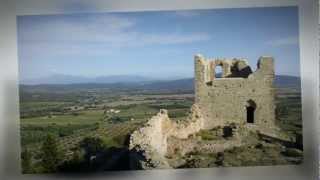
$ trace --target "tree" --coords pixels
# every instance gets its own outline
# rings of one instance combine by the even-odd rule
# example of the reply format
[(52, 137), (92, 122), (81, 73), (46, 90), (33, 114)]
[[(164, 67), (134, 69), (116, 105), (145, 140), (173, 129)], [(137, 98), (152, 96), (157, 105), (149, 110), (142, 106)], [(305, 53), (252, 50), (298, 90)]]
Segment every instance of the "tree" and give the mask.
[(52, 135), (48, 134), (41, 148), (42, 154), (42, 156), (41, 163), (44, 170), (44, 172), (56, 172), (57, 170), (57, 168), (62, 158), (60, 152), (58, 151), (58, 147), (56, 138)]
[(32, 173), (33, 169), (31, 164), (32, 156), (30, 152), (29, 152), (27, 148), (21, 153), (22, 167), (22, 172), (25, 173)]
[(84, 149), (85, 154), (84, 157), (87, 163), (88, 161), (88, 164), (91, 160), (91, 157), (94, 156), (95, 156), (99, 153), (103, 152), (106, 148), (106, 147), (102, 139), (97, 137), (85, 137), (80, 143), (80, 147)]
[(80, 149), (77, 148), (72, 150), (73, 151), (72, 158), (69, 160), (64, 161), (60, 166), (59, 164), (59, 171), (62, 172), (83, 172), (88, 170), (88, 168), (85, 163), (83, 159), (82, 152), (81, 154)]

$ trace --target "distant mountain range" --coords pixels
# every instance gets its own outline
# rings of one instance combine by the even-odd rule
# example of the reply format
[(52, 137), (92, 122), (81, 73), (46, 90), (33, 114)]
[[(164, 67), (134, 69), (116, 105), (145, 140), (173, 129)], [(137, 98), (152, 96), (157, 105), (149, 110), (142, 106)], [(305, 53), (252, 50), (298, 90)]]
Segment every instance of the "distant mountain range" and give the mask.
[(276, 75), (275, 78), (274, 85), (277, 87), (293, 87), (300, 88), (301, 86), (301, 81), (300, 77), (284, 75)]
[(146, 77), (133, 75), (124, 75), (104, 76), (100, 76), (91, 78), (87, 77), (69, 75), (57, 74), (51, 76), (42, 78), (26, 79), (21, 80), (21, 84), (35, 85), (40, 84), (73, 84), (94, 83), (108, 84), (117, 83), (129, 83), (144, 82), (150, 81), (154, 80)]
[[(111, 76), (92, 78), (82, 78), (75, 76), (63, 76), (57, 76), (45, 79), (41, 79), (30, 81), (22, 81), (23, 87), (28, 87), (32, 86), (35, 87), (39, 87), (48, 89), (52, 88), (57, 89), (73, 88), (71, 89), (79, 88), (101, 88), (124, 89), (159, 90), (193, 90), (194, 86), (194, 78), (189, 78), (174, 80), (154, 80), (150, 78), (139, 76)], [(276, 75), (274, 85), (277, 87), (281, 87), (300, 88), (300, 79), (299, 77), (283, 75)]]

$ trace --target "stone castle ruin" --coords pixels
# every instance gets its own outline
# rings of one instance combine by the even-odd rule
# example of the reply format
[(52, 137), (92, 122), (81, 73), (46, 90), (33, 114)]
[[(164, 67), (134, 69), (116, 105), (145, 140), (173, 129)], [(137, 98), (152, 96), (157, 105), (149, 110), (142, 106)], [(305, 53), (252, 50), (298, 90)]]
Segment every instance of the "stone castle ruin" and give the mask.
[[(223, 126), (232, 123), (238, 123), (244, 125), (253, 125), (260, 129), (273, 128), (275, 127), (275, 101), (274, 103), (275, 94), (273, 86), (274, 76), (274, 60), (270, 57), (261, 57), (258, 62), (256, 71), (253, 73), (246, 60), (241, 59), (223, 60), (205, 60), (201, 55), (195, 56), (195, 102), (199, 107), (201, 112), (204, 117), (204, 129), (210, 129), (217, 126)], [(215, 70), (218, 66), (222, 66), (222, 71), (221, 78), (217, 78)]]
[[(170, 119), (166, 110), (162, 110), (155, 116), (150, 119), (145, 126), (137, 130), (131, 135), (129, 148), (143, 153), (144, 159), (141, 163), (145, 169), (152, 168), (172, 168), (179, 167), (178, 161), (175, 155), (183, 156), (188, 153), (193, 152), (222, 152), (227, 149), (255, 143), (255, 141), (247, 141), (252, 135), (252, 131), (256, 134), (262, 134), (275, 137), (279, 137), (278, 128), (276, 127), (275, 112), (275, 91), (273, 87), (273, 83), (275, 75), (274, 70), (274, 60), (270, 57), (261, 57), (258, 62), (256, 71), (253, 72), (245, 59), (232, 59), (228, 60), (224, 59), (208, 60), (200, 55), (195, 55), (195, 102), (191, 109), (188, 117), (183, 121), (174, 121)], [(195, 134), (205, 130), (210, 130), (216, 134), (217, 138), (213, 140), (204, 141)], [(215, 72), (219, 65), (222, 69), (221, 74)]]

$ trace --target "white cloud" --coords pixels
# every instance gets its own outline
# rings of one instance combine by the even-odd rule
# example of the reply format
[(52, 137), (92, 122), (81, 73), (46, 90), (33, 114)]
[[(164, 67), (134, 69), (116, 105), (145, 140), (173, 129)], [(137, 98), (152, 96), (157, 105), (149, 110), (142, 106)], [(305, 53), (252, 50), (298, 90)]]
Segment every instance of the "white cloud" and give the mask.
[(186, 35), (184, 33), (184, 35), (177, 33), (173, 33), (175, 34), (140, 34), (137, 40), (140, 39), (140, 44), (143, 45), (150, 45), (155, 44), (160, 45), (171, 44), (190, 43), (201, 41), (205, 41), (210, 39), (210, 37), (208, 34), (204, 33), (194, 33)]
[(210, 39), (210, 35), (199, 32), (184, 34), (175, 33), (173, 34), (166, 33), (150, 34), (136, 31), (137, 23), (135, 19), (103, 15), (105, 16), (91, 17), (85, 18), (82, 20), (74, 21), (66, 19), (57, 20), (53, 22), (46, 23), (24, 29), (23, 34), (23, 41), (39, 43), (49, 42), (50, 43), (55, 42), (59, 43), (63, 42), (70, 43), (105, 43), (106, 45), (119, 46), (124, 46), (147, 45), (190, 43), (197, 41), (204, 41)]
[(39, 56), (49, 54), (53, 56), (66, 55), (80, 55), (84, 53), (88, 56), (92, 56), (106, 55), (114, 52), (124, 47), (136, 47), (154, 45), (163, 45), (182, 44), (209, 40), (211, 38), (209, 34), (200, 32), (186, 33), (172, 32), (174, 33), (145, 33), (137, 30), (138, 23), (136, 19), (128, 17), (124, 18), (119, 16), (100, 14), (102, 15), (90, 16), (85, 16), (80, 19), (75, 20), (69, 17), (59, 18), (46, 22), (31, 24), (25, 27), (21, 33), (23, 39), (19, 39), (19, 41), (25, 43), (22, 53), (27, 56), (31, 56), (35, 55)]
[(298, 37), (288, 37), (284, 38), (278, 39), (268, 41), (267, 44), (273, 46), (281, 46), (296, 45), (300, 42), (299, 41)]
[(73, 42), (89, 42), (112, 41), (118, 33), (122, 32), (131, 27), (136, 23), (133, 19), (123, 18), (119, 18), (115, 16), (98, 16), (92, 17), (88, 16), (83, 18), (75, 20), (71, 18), (64, 18), (58, 19), (44, 23), (40, 23), (33, 26), (29, 25), (27, 29), (23, 29), (23, 33), (25, 40), (29, 41), (42, 42), (40, 41), (62, 42), (66, 41)]

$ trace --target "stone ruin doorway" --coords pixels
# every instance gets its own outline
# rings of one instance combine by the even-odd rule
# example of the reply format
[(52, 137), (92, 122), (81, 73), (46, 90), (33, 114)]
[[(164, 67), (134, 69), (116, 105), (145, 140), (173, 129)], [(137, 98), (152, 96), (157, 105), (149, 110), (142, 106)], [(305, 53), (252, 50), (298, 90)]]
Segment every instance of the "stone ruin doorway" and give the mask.
[(249, 123), (253, 124), (255, 121), (255, 116), (256, 104), (253, 100), (249, 100), (248, 102), (247, 100), (246, 109), (246, 119), (247, 123)]

